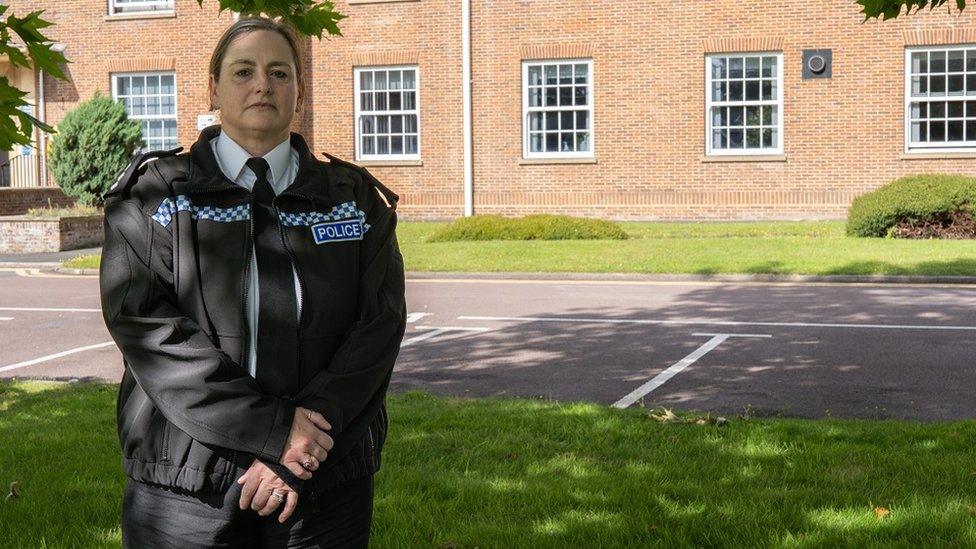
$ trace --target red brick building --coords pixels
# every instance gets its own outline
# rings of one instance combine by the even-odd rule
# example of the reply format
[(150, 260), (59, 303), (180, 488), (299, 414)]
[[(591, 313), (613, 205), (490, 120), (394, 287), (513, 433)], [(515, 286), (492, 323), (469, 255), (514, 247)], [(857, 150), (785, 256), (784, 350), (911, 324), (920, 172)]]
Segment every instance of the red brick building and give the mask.
[[(401, 211), (406, 218), (448, 218), (473, 213), (553, 212), (625, 219), (750, 219), (842, 217), (854, 197), (898, 177), (919, 172), (976, 173), (976, 7), (960, 14), (943, 8), (885, 21), (865, 21), (854, 0), (659, 2), (631, 0), (337, 0), (344, 37), (308, 41), (309, 101), (296, 125), (314, 148), (359, 162), (402, 195)], [(142, 120), (148, 146), (190, 145), (207, 117), (207, 64), (216, 39), (234, 17), (228, 12), (218, 16), (214, 0), (199, 8), (195, 0), (10, 0), (13, 14), (41, 8), (56, 25), (47, 30), (71, 61), (68, 82), (12, 69), (0, 59), (0, 70), (24, 85), (42, 118), (56, 124), (68, 110), (98, 91), (126, 102), (132, 116)], [(40, 171), (44, 159), (35, 153), (33, 160)], [(463, 83), (470, 70), (470, 97)]]

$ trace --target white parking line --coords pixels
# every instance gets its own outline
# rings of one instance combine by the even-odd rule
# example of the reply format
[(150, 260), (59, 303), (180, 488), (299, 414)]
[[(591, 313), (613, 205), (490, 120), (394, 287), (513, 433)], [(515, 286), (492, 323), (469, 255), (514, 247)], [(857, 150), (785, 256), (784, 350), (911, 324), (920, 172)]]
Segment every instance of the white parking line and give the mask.
[(9, 365), (4, 367), (0, 367), (0, 373), (44, 362), (65, 356), (85, 351), (113, 345), (115, 345), (112, 341), (76, 348), (31, 360)]
[(406, 347), (411, 345), (434, 337), (448, 331), (444, 329), (435, 329), (431, 331), (418, 336), (416, 336), (406, 340), (401, 343), (401, 348)]
[(645, 319), (572, 318), (548, 317), (513, 317), (491, 316), (458, 316), (458, 320), (505, 321), (521, 321), (567, 323), (668, 325), (740, 326), (789, 327), (842, 328), (908, 330), (960, 331), (976, 331), (976, 326), (967, 326), (907, 325), (862, 324), (854, 323), (835, 323), (731, 321), (700, 319), (669, 319), (665, 320)]
[(414, 328), (418, 330), (431, 330), (426, 333), (411, 338), (406, 340), (401, 344), (401, 348), (430, 339), (437, 336), (448, 332), (455, 331), (483, 333), (491, 330), (490, 328), (474, 327), (448, 326), (435, 326), (421, 325)]
[(654, 390), (678, 373), (716, 347), (728, 338), (730, 334), (718, 334), (683, 359), (666, 369), (650, 380), (616, 402), (611, 406), (622, 409), (626, 408), (633, 404), (642, 397)]
[(0, 321), (9, 321), (14, 319), (11, 317), (0, 317)]
[(407, 316), (407, 323), (413, 323), (421, 319), (426, 316), (430, 316), (432, 313), (416, 312), (414, 313), (409, 313)]
[(101, 309), (87, 308), (39, 308), (17, 307), (0, 307), (0, 311), (13, 311), (36, 312), (101, 312)]

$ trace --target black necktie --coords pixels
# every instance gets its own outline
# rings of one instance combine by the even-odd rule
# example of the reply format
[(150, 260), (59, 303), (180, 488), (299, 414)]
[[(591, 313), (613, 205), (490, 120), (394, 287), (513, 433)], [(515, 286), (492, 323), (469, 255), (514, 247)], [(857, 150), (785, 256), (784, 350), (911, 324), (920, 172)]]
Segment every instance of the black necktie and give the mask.
[(297, 302), (292, 264), (284, 245), (277, 213), (273, 204), (275, 194), (267, 178), (269, 166), (265, 158), (253, 157), (245, 163), (257, 176), (252, 192), (255, 257), (257, 264), (259, 291), (256, 374), (257, 381), (265, 391), (276, 396), (293, 395), (298, 382)]

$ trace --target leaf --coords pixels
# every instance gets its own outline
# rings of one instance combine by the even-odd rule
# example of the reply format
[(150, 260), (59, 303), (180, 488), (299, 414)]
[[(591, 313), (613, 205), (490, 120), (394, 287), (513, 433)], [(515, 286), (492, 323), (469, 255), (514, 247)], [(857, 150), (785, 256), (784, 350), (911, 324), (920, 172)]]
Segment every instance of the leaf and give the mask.
[(890, 516), (891, 512), (889, 509), (882, 507), (875, 507), (874, 510), (877, 519), (883, 519)]

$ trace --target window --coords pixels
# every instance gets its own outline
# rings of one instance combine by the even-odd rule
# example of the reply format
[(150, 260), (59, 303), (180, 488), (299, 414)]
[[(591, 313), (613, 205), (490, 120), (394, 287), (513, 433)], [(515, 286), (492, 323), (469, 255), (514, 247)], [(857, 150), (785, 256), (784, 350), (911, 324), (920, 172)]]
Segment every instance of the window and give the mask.
[(384, 159), (399, 160), (420, 159), (419, 142), (420, 123), (419, 114), (419, 85), (418, 70), (416, 66), (355, 68), (355, 92), (356, 156), (358, 160)]
[(906, 151), (944, 152), (976, 149), (976, 46), (971, 45), (920, 49), (912, 48), (906, 49)]
[(592, 60), (561, 60), (557, 61), (523, 61), (523, 98), (523, 157), (530, 158), (593, 157), (593, 105)]
[(170, 12), (174, 10), (174, 0), (109, 0), (109, 14), (114, 15), (151, 12)]
[(706, 56), (706, 155), (782, 154), (782, 53), (748, 53), (743, 54), (714, 54)]
[(130, 118), (140, 121), (142, 125), (143, 145), (142, 150), (153, 150), (170, 149), (177, 146), (177, 116), (175, 74), (171, 72), (161, 73), (134, 73), (113, 75), (112, 90), (113, 98), (125, 106)]

